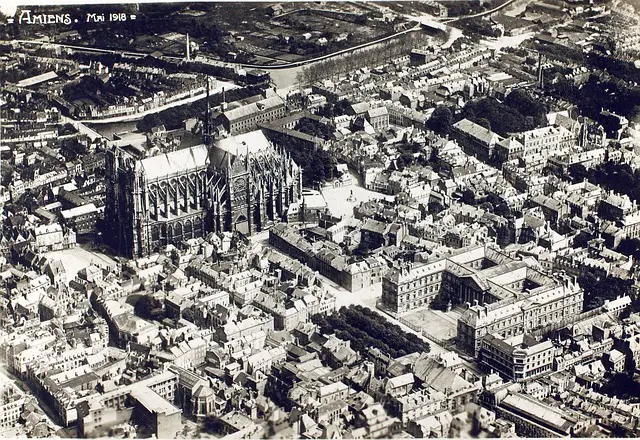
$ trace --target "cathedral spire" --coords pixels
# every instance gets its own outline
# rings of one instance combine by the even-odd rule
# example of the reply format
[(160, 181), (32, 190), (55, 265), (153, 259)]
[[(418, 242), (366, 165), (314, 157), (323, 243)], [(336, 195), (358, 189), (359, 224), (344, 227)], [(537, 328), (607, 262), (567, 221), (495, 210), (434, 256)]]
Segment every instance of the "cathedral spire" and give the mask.
[(211, 119), (210, 96), (210, 79), (208, 75), (206, 78), (206, 112), (204, 124), (204, 141), (205, 145), (210, 146), (211, 144), (211, 137), (212, 133), (211, 124)]

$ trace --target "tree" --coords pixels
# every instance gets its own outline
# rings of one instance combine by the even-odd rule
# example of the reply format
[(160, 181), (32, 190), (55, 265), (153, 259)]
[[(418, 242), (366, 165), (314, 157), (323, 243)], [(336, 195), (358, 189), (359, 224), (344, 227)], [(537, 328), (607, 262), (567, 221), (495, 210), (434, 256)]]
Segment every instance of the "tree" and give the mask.
[(532, 117), (533, 123), (536, 126), (541, 125), (546, 123), (546, 116), (547, 110), (544, 104), (532, 97), (526, 89), (516, 89), (507, 95), (503, 103), (515, 110), (522, 115)]
[(299, 120), (294, 129), (303, 133), (307, 134), (327, 140), (331, 137), (333, 132), (331, 128), (327, 125), (310, 118), (303, 117)]
[(461, 201), (464, 203), (470, 205), (475, 205), (476, 201), (475, 199), (475, 195), (474, 191), (468, 188), (467, 188), (462, 192)]
[(338, 312), (326, 317), (315, 315), (311, 321), (320, 326), (323, 333), (334, 333), (338, 338), (350, 341), (353, 349), (360, 352), (364, 351), (370, 347), (374, 347), (394, 357), (402, 356), (408, 353), (419, 352), (428, 352), (430, 348), (429, 344), (413, 334), (404, 332), (399, 326), (391, 324), (383, 319), (378, 313), (359, 306), (342, 307)]
[(61, 136), (77, 133), (77, 131), (73, 125), (69, 123), (67, 123), (58, 128), (58, 134)]
[(429, 214), (437, 214), (444, 210), (446, 208), (438, 201), (432, 201), (434, 202), (429, 202), (428, 206), (428, 210)]
[(617, 251), (625, 255), (630, 256), (637, 260), (640, 260), (640, 239), (636, 238), (625, 238), (618, 244)]
[(75, 160), (79, 157), (85, 156), (88, 152), (87, 147), (76, 139), (67, 139), (62, 142), (60, 149), (60, 153), (65, 159), (65, 160), (70, 162)]
[(591, 237), (587, 232), (581, 231), (575, 238), (574, 236), (573, 244), (573, 248), (586, 248)]
[(615, 396), (622, 399), (627, 399), (634, 398), (637, 400), (640, 393), (640, 383), (636, 382), (632, 377), (625, 373), (619, 373), (610, 377), (602, 386), (598, 392), (611, 396)]
[(588, 175), (588, 171), (585, 166), (581, 163), (576, 163), (570, 165), (568, 169), (570, 175), (575, 182), (580, 182), (584, 180)]
[(445, 136), (449, 134), (451, 130), (453, 123), (453, 115), (451, 111), (448, 107), (440, 105), (436, 108), (427, 122), (427, 127), (438, 134)]
[(614, 300), (621, 296), (627, 296), (631, 294), (633, 284), (633, 280), (624, 280), (611, 276), (598, 276), (590, 272), (586, 272), (578, 278), (578, 282), (584, 291), (584, 307), (585, 311), (591, 310), (602, 306), (606, 300)]
[(396, 160), (397, 167), (401, 172), (405, 168), (413, 163), (414, 159), (413, 153), (407, 152), (406, 151), (401, 153), (399, 157)]
[[(526, 114), (522, 114), (518, 109), (524, 105), (520, 99), (516, 98), (511, 99), (513, 107), (501, 102), (494, 98), (484, 98), (467, 102), (461, 114), (462, 118), (466, 118), (486, 126), (486, 122), (478, 118), (486, 119), (491, 129), (497, 133), (505, 136), (512, 133), (525, 131), (534, 128), (544, 116), (544, 113), (538, 113), (527, 110)], [(534, 100), (531, 105), (534, 105)]]
[(139, 316), (143, 318), (148, 319), (155, 320), (162, 317), (163, 313), (163, 305), (161, 301), (156, 298), (152, 295), (148, 294), (143, 296), (139, 298), (134, 307), (134, 313)]
[(195, 313), (193, 308), (186, 308), (182, 313), (182, 318), (190, 322), (194, 323), (195, 321)]

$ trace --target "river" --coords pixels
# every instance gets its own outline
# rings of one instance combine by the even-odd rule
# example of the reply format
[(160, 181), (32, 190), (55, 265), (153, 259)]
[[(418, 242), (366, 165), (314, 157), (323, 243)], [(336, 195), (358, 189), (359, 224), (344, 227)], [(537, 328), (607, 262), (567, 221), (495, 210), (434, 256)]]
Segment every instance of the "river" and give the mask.
[(128, 132), (132, 132), (136, 130), (137, 121), (133, 121), (129, 122), (122, 122), (102, 124), (86, 124), (103, 136), (110, 140), (113, 140), (113, 134)]

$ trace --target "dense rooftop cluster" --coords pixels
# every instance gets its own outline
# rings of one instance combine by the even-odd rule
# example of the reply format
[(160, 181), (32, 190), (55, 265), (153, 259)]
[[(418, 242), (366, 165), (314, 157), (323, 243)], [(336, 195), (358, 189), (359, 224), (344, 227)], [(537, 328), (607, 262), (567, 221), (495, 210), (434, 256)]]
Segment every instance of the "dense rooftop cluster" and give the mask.
[[(2, 29), (1, 61), (7, 79), (1, 90), (0, 274), (4, 287), (0, 303), (0, 436), (187, 438), (208, 435), (237, 438), (630, 437), (639, 433), (640, 306), (637, 261), (640, 256), (640, 173), (637, 72), (631, 69), (638, 52), (638, 15), (618, 3), (536, 0), (521, 8), (492, 2), (390, 4), (260, 5), (223, 23), (206, 19), (227, 6), (161, 7), (159, 22), (144, 17), (135, 31), (114, 24), (122, 35), (99, 40), (85, 25), (59, 33), (28, 31), (32, 44), (9, 38), (16, 30)], [(277, 71), (242, 69), (231, 61), (282, 64), (345, 48), (391, 33), (398, 35), (366, 49), (296, 67), (296, 84), (281, 88)], [(97, 45), (114, 53), (87, 53), (76, 45)], [(124, 37), (147, 57), (121, 51)]]

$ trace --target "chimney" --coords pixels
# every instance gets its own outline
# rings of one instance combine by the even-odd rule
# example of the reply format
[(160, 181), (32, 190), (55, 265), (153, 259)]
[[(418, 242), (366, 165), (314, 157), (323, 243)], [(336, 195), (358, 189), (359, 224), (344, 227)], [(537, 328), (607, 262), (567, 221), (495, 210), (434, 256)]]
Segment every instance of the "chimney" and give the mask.
[(221, 110), (224, 111), (227, 109), (226, 96), (224, 87), (223, 86), (221, 93), (222, 91), (222, 97)]
[(186, 39), (186, 53), (187, 61), (190, 61), (190, 40), (189, 35), (187, 32)]

